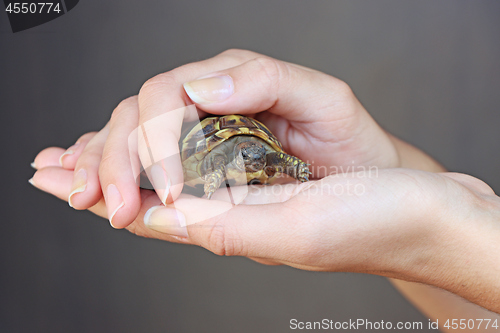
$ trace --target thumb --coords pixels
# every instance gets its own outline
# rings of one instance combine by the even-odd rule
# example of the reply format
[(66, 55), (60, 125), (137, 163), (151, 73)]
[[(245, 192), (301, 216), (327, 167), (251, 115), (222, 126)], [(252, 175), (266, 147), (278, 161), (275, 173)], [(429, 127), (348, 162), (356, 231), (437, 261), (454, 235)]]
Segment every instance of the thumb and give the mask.
[(244, 114), (249, 115), (270, 109), (272, 113), (285, 117), (290, 120), (303, 121), (317, 121), (317, 114), (313, 112), (306, 112), (309, 108), (314, 111), (332, 104), (332, 99), (341, 97), (350, 89), (343, 81), (320, 72), (264, 56), (260, 56), (234, 67), (212, 73), (195, 80), (184, 83), (184, 90), (197, 107), (212, 114)]
[(481, 180), (477, 178), (470, 175), (460, 173), (448, 172), (446, 173), (441, 173), (441, 175), (445, 176), (454, 180), (458, 182), (466, 187), (485, 195), (495, 195), (494, 191), (488, 184)]
[(144, 217), (144, 222), (147, 227), (154, 230), (187, 238), (189, 243), (201, 246), (218, 255), (235, 256), (241, 256), (276, 259), (286, 259), (290, 252), (291, 244), (297, 243), (300, 237), (297, 232), (297, 225), (287, 213), (288, 202), (279, 203), (248, 205), (243, 204), (237, 205), (223, 201), (180, 197), (173, 205), (153, 207)]

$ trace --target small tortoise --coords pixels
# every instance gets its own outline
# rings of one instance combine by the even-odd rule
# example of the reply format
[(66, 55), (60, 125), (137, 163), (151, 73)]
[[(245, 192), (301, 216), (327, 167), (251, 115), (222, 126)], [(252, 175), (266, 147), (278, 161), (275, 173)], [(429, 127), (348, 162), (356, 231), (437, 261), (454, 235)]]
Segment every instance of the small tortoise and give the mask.
[(182, 142), (181, 151), (181, 157), (184, 170), (186, 184), (192, 186), (199, 184), (204, 184), (204, 191), (209, 200), (223, 181), (231, 181), (234, 185), (255, 184), (271, 184), (275, 182), (278, 174), (286, 174), (302, 182), (308, 181), (309, 173), (308, 165), (296, 157), (289, 155), (284, 152), (281, 144), (268, 128), (257, 120), (240, 115), (228, 115), (217, 117), (209, 117), (204, 119), (190, 130)]

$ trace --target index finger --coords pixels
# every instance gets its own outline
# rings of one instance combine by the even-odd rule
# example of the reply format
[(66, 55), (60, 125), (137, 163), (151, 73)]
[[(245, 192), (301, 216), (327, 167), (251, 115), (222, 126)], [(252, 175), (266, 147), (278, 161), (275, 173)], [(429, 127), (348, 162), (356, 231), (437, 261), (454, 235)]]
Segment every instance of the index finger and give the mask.
[(179, 142), (183, 122), (190, 121), (199, 121), (200, 115), (183, 88), (183, 83), (215, 71), (235, 66), (245, 62), (257, 56), (257, 54), (249, 51), (227, 51), (207, 60), (189, 64), (157, 76), (147, 81), (140, 90), (139, 97), (139, 106), (140, 112), (139, 127), (136, 133), (138, 137), (138, 152), (142, 165), (162, 202), (166, 204), (172, 202), (180, 195), (183, 187), (183, 174), (179, 151)]

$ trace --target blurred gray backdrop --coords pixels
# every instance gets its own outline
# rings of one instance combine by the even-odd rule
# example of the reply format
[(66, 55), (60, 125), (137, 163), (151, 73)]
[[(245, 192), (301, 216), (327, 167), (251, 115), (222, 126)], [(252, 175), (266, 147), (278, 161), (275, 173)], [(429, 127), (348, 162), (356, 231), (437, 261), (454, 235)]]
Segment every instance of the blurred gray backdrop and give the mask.
[(426, 321), (384, 278), (359, 274), (306, 272), (284, 267), (265, 267), (244, 258), (220, 258), (202, 249), (140, 238), (123, 231), (113, 230), (106, 221), (87, 212), (76, 212), (65, 203), (31, 187), (27, 181), (34, 173), (29, 165), (38, 151), (52, 145), (68, 147), (84, 132), (101, 129), (121, 99), (137, 93), (145, 79), (188, 62), (208, 58), (228, 48), (244, 48), (317, 69), (338, 77), (349, 83), (366, 108), (384, 128), (430, 153), (450, 169), (478, 176), (500, 191), (500, 130), (500, 2), (496, 1), (230, 1), (180, 1), (82, 0), (71, 12), (47, 24), (13, 35), (4, 12), (0, 13), (0, 88), (2, 166), (2, 228), (0, 234), (0, 332), (288, 332), (290, 319), (312, 321), (327, 318), (338, 321), (361, 318), (373, 321)]

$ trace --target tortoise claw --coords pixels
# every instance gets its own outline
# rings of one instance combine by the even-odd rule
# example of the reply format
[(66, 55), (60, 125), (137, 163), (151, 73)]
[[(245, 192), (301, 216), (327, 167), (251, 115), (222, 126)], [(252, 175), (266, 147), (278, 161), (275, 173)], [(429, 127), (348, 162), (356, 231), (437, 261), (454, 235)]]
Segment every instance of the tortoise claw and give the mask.
[(218, 169), (210, 174), (206, 177), (204, 187), (204, 191), (208, 199), (210, 200), (215, 191), (219, 188), (222, 182), (225, 177), (224, 176), (225, 172), (223, 167), (219, 169)]
[(298, 168), (298, 173), (296, 179), (297, 179), (302, 182), (310, 181), (309, 180), (309, 175), (312, 174), (307, 166), (307, 165), (311, 165), (303, 162), (302, 162)]

